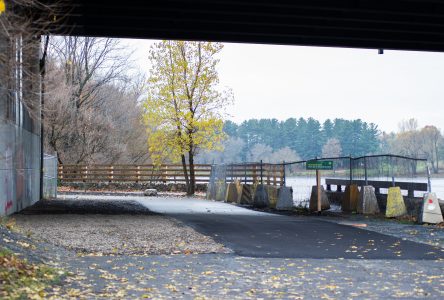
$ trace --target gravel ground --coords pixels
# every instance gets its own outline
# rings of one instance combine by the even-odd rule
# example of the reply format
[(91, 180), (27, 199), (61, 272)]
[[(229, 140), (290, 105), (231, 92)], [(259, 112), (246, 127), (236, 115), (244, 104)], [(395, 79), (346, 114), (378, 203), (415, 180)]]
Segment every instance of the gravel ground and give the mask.
[(15, 232), (10, 232), (0, 225), (0, 246), (11, 249), (21, 257), (39, 261), (45, 261), (56, 267), (61, 267), (69, 273), (60, 284), (47, 289), (45, 299), (211, 299), (399, 299), (444, 299), (444, 277), (443, 273), (444, 261), (401, 260), (329, 259), (306, 259), (258, 258), (240, 257), (230, 254), (170, 255), (131, 256), (124, 255), (114, 256), (79, 256), (69, 250), (42, 242), (34, 241)]
[[(226, 253), (230, 251), (217, 243), (211, 238), (201, 234), (177, 221), (171, 218), (152, 213), (140, 204), (130, 201), (95, 201), (77, 200), (73, 201), (61, 200), (53, 200), (40, 203), (21, 214), (17, 214), (13, 216), (16, 222), (16, 230), (35, 239), (44, 241), (73, 250), (79, 253), (94, 255), (122, 255), (167, 254)], [(106, 214), (98, 214), (99, 211)]]

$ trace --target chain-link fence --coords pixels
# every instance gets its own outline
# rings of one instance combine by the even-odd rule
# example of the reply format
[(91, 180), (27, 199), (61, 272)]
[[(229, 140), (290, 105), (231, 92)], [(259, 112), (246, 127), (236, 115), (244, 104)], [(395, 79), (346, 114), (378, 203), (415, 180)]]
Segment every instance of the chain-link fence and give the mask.
[(44, 154), (43, 175), (43, 198), (47, 200), (49, 199), (53, 199), (57, 197), (57, 165), (58, 167), (57, 157), (52, 155)]
[[(382, 181), (391, 182), (391, 186), (400, 185), (403, 187), (402, 192), (405, 196), (416, 197), (422, 197), (423, 191), (415, 191), (415, 187), (417, 183), (425, 183), (429, 184), (429, 176), (427, 160), (423, 159), (417, 159), (394, 155), (376, 155), (372, 156), (365, 156), (352, 159), (352, 176), (353, 182), (359, 185), (372, 183), (372, 181)], [(388, 189), (380, 188), (380, 193), (386, 194)]]
[[(287, 186), (291, 186), (293, 189), (293, 198), (296, 205), (304, 207), (308, 207), (309, 200), (311, 195), (312, 187), (316, 185), (316, 170), (307, 170), (306, 166), (307, 162), (305, 159), (304, 161), (290, 162), (285, 164), (285, 169), (286, 177), (285, 181)], [(350, 179), (351, 170), (350, 165), (350, 157), (336, 157), (334, 158), (320, 158), (315, 160), (320, 161), (327, 161), (325, 160), (333, 161), (333, 170), (322, 170), (321, 185), (326, 186), (325, 178), (344, 179)]]

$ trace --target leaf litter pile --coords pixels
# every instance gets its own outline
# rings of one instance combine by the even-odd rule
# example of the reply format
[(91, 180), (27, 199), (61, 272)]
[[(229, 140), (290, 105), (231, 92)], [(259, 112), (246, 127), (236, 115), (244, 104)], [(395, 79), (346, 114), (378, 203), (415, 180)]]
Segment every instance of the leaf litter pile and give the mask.
[[(82, 255), (143, 255), (176, 254), (219, 253), (226, 253), (230, 251), (223, 246), (216, 242), (210, 237), (200, 234), (193, 229), (172, 218), (144, 211), (140, 204), (130, 201), (100, 201), (78, 200), (75, 205), (68, 202), (66, 211), (75, 213), (49, 213), (42, 208), (36, 213), (14, 216), (17, 228), (20, 232), (33, 238), (72, 250)], [(82, 213), (81, 208), (87, 211), (92, 211), (95, 213)], [(50, 209), (54, 211), (54, 204)], [(79, 203), (83, 206), (78, 208)]]

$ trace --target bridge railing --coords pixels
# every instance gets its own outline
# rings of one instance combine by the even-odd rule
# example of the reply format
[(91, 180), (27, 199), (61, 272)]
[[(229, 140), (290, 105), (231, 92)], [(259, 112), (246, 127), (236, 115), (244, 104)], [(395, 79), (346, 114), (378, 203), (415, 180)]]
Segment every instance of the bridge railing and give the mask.
[[(353, 180), (352, 183), (359, 186), (370, 185), (374, 187), (376, 194), (381, 194), (381, 189), (387, 189), (393, 186), (399, 187), (402, 191), (403, 190), (407, 191), (407, 196), (413, 198), (415, 195), (414, 191), (423, 192), (428, 191), (428, 184), (420, 182), (411, 182), (393, 181), (395, 182), (372, 180)], [(331, 185), (336, 185), (336, 192), (342, 192), (344, 187), (350, 184), (350, 180), (340, 179), (336, 179), (326, 178), (325, 181), (327, 191), (332, 191)]]

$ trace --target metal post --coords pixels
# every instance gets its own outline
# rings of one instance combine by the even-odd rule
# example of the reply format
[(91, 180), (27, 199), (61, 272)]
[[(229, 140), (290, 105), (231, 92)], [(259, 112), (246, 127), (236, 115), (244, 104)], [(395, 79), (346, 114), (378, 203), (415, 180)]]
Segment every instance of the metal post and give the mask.
[(319, 214), (321, 211), (321, 183), (320, 174), (320, 170), (316, 170), (316, 174), (317, 192), (317, 210)]
[(263, 162), (261, 159), (260, 164), (260, 173), (261, 181), (261, 185), (263, 185)]
[(368, 183), (367, 168), (367, 157), (364, 157), (364, 164), (365, 180), (365, 184), (367, 187)]
[(431, 175), (430, 170), (428, 164), (427, 166), (427, 170), (428, 186), (428, 191), (430, 194), (431, 190)]
[(390, 167), (392, 180), (392, 186), (395, 187), (395, 179), (393, 169), (392, 156), (388, 157), (390, 158), (390, 165), (389, 163)]
[(349, 173), (350, 181), (350, 186), (352, 183), (353, 178), (352, 165), (352, 157), (350, 154), (349, 160), (350, 174)]
[(231, 164), (231, 182), (234, 182), (234, 164)]
[(247, 184), (247, 166), (245, 162), (244, 165), (244, 184)]
[(283, 186), (286, 186), (286, 173), (285, 162), (284, 160), (282, 165), (283, 169)]

